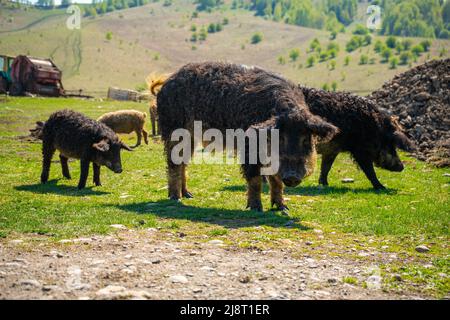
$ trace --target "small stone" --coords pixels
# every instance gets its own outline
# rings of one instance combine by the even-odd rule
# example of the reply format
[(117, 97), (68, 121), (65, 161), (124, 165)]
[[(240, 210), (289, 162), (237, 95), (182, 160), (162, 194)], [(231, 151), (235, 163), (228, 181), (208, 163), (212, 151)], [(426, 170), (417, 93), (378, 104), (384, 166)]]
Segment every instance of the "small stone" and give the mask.
[(353, 183), (354, 181), (354, 179), (350, 178), (344, 178), (340, 181), (342, 181), (342, 183)]
[(204, 266), (200, 268), (200, 270), (205, 271), (211, 272), (215, 271), (215, 269), (211, 267), (207, 266)]
[(213, 245), (222, 246), (224, 244), (222, 240), (212, 240), (208, 242), (209, 244)]
[(396, 281), (402, 281), (403, 280), (401, 276), (402, 275), (396, 274), (394, 274), (393, 277)]
[(248, 275), (243, 275), (245, 276), (241, 276), (239, 279), (239, 283), (240, 282), (245, 284), (250, 282), (251, 280), (250, 276)]
[(309, 246), (313, 244), (313, 242), (311, 241), (306, 241), (305, 244)]
[(113, 224), (109, 226), (113, 228), (116, 229), (127, 229), (124, 225), (120, 224)]
[(425, 253), (430, 251), (430, 250), (427, 246), (423, 245), (420, 245), (416, 247), (415, 250), (420, 253)]
[(443, 176), (446, 177), (450, 177), (450, 173), (444, 173)]
[(168, 279), (173, 283), (187, 283), (188, 281), (188, 280), (185, 276), (179, 275), (175, 275), (173, 276), (172, 276)]
[(193, 293), (201, 293), (202, 291), (202, 289), (200, 288), (194, 288), (193, 291)]
[(113, 295), (123, 292), (127, 289), (126, 288), (122, 286), (113, 285), (109, 285), (106, 287), (101, 289), (96, 292), (96, 295), (102, 296), (106, 296)]
[(152, 259), (151, 262), (153, 264), (157, 264), (161, 263), (161, 260), (159, 259)]
[(338, 280), (337, 278), (329, 278), (327, 281), (328, 283), (333, 285), (337, 284)]
[(59, 241), (59, 243), (64, 244), (68, 244), (74, 242), (72, 240), (68, 239), (63, 239)]
[(10, 244), (14, 244), (15, 245), (23, 243), (23, 240), (20, 239), (17, 239), (9, 241)]

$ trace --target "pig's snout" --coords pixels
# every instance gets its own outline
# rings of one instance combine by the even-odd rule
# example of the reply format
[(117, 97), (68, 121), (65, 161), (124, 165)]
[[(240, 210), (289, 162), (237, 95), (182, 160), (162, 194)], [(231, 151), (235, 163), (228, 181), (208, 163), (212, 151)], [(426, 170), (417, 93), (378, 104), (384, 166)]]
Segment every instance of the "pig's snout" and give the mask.
[(295, 174), (288, 174), (282, 177), (282, 179), (283, 183), (287, 186), (290, 187), (294, 187), (298, 185), (301, 181), (301, 179), (299, 175)]
[(114, 173), (122, 173), (122, 171), (123, 171), (121, 167), (115, 167), (113, 170)]
[(404, 167), (403, 163), (401, 162), (400, 162), (396, 164), (392, 167), (392, 171), (396, 172), (400, 172), (403, 171)]

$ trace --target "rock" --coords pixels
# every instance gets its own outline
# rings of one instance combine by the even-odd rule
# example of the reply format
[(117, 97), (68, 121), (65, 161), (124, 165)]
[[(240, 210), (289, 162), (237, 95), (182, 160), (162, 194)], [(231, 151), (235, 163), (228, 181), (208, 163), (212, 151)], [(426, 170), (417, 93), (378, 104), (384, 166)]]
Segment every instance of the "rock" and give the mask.
[(450, 177), (450, 173), (444, 173), (443, 176), (446, 177)]
[(338, 283), (338, 279), (333, 277), (333, 278), (326, 279), (328, 280), (326, 281), (330, 284), (334, 285)]
[(201, 293), (202, 291), (202, 289), (200, 288), (195, 288), (191, 291), (193, 291), (193, 293)]
[(122, 292), (126, 291), (126, 288), (122, 286), (112, 285), (108, 285), (108, 286), (101, 289), (96, 292), (96, 295), (99, 296), (104, 296), (115, 295)]
[(72, 240), (68, 239), (63, 239), (59, 241), (59, 243), (64, 244), (68, 244), (74, 242)]
[(354, 181), (354, 179), (352, 178), (344, 178), (340, 181), (342, 181), (342, 183), (353, 183)]
[(200, 270), (205, 271), (211, 272), (215, 271), (215, 268), (213, 268), (208, 266), (204, 266), (200, 268)]
[(26, 279), (21, 281), (20, 280), (20, 285), (25, 286), (36, 287), (40, 287), (41, 285), (39, 281), (32, 279)]
[(309, 246), (313, 244), (313, 242), (311, 241), (306, 241), (305, 244)]
[(174, 275), (170, 277), (169, 280), (170, 281), (173, 283), (183, 283), (183, 284), (188, 282), (188, 280), (185, 276), (179, 275)]
[(423, 245), (419, 245), (417, 246), (416, 246), (415, 250), (420, 253), (425, 253), (430, 251), (430, 250), (427, 246)]
[(366, 283), (368, 289), (379, 289), (381, 288), (381, 284), (382, 280), (381, 276), (376, 275), (372, 275), (367, 278)]

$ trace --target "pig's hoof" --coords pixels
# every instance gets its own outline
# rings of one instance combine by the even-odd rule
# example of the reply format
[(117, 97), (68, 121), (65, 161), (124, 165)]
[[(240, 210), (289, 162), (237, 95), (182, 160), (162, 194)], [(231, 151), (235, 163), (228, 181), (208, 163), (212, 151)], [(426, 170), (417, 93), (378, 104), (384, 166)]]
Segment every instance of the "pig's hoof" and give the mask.
[(373, 189), (378, 190), (385, 190), (386, 188), (382, 185), (381, 184), (373, 187), (375, 188)]
[(252, 211), (263, 212), (262, 204), (252, 204), (250, 205), (251, 204), (247, 205), (247, 209), (248, 208)]
[(174, 201), (180, 203), (181, 203), (181, 199), (178, 197), (174, 196), (170, 196), (169, 199), (169, 200)]
[(102, 185), (99, 181), (98, 183), (95, 183), (95, 186), (100, 187), (98, 186), (102, 186)]
[(189, 199), (194, 197), (193, 194), (186, 190), (186, 191), (183, 192), (182, 195), (184, 198), (188, 198)]

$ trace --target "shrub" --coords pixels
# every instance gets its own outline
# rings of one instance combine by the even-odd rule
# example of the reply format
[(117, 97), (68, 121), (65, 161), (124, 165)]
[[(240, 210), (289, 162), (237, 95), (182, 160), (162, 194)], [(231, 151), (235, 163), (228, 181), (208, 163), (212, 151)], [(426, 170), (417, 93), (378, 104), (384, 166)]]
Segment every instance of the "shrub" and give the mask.
[(332, 40), (336, 39), (337, 35), (337, 31), (333, 30), (330, 35), (330, 39)]
[(337, 91), (337, 87), (338, 85), (336, 81), (333, 81), (331, 84), (332, 91), (335, 92)]
[(216, 31), (216, 24), (212, 23), (210, 23), (208, 27), (208, 33), (215, 33)]
[(228, 25), (229, 23), (229, 19), (225, 17), (222, 22), (223, 25)]
[(384, 44), (379, 40), (377, 40), (374, 45), (374, 51), (378, 53), (382, 53), (381, 52), (384, 48)]
[(421, 44), (419, 44), (414, 46), (413, 46), (411, 50), (412, 53), (417, 57), (421, 55), (424, 51), (424, 49)]
[(327, 51), (328, 56), (332, 57), (330, 58), (335, 58), (337, 55), (336, 49), (332, 49)]
[(309, 46), (310, 50), (310, 51), (314, 52), (312, 51), (316, 51), (317, 47), (321, 46), (320, 45), (320, 43), (318, 39), (316, 38), (312, 40)]
[(256, 33), (254, 33), (251, 38), (251, 42), (252, 44), (256, 44), (262, 41), (263, 40), (263, 36), (262, 33), (258, 32)]
[(390, 64), (390, 68), (392, 69), (396, 69), (397, 65), (398, 65), (398, 61), (397, 57), (392, 57), (389, 62)]
[(364, 41), (365, 45), (370, 45), (372, 41), (372, 38), (370, 34), (368, 34), (364, 36)]
[(391, 49), (390, 49), (386, 47), (386, 48), (383, 49), (381, 53), (382, 58), (383, 58), (382, 62), (388, 62), (390, 57), (392, 56), (392, 53)]
[(192, 25), (191, 26), (190, 31), (195, 32), (197, 31), (197, 28), (195, 24), (194, 24)]
[(404, 50), (408, 50), (410, 49), (412, 45), (412, 41), (409, 39), (405, 39), (401, 42)]
[(408, 63), (411, 58), (411, 53), (409, 52), (405, 52), (401, 53), (401, 54), (399, 58), (400, 60), (400, 64), (404, 65), (408, 64)]
[(222, 24), (218, 23), (216, 25), (216, 32), (219, 32), (223, 30)]
[(298, 49), (293, 49), (289, 52), (289, 56), (292, 61), (296, 61), (298, 58), (300, 54), (300, 50)]
[(350, 56), (346, 56), (344, 60), (344, 65), (347, 66), (349, 65), (350, 60)]
[(110, 31), (106, 33), (106, 40), (110, 41), (111, 40), (112, 40), (113, 33)]
[(335, 60), (331, 60), (330, 63), (330, 70), (334, 70), (336, 66), (336, 61)]
[(328, 57), (328, 52), (321, 52), (319, 56), (320, 62), (326, 61), (327, 60), (329, 56)]
[(204, 26), (203, 26), (200, 31), (199, 34), (198, 39), (201, 41), (205, 41), (207, 37), (207, 33), (208, 34)]
[(395, 48), (397, 41), (397, 39), (393, 36), (389, 36), (386, 40), (386, 44), (388, 47), (392, 49)]
[(328, 91), (329, 91), (329, 87), (328, 83), (324, 83), (322, 86), (322, 89)]
[(190, 39), (191, 42), (196, 42), (198, 38), (197, 33), (193, 33)]
[(366, 55), (364, 54), (360, 56), (360, 60), (359, 63), (360, 65), (364, 65), (368, 64), (369, 60), (369, 57)]
[(286, 61), (285, 57), (281, 56), (277, 56), (279, 57), (277, 59), (279, 64), (283, 65), (287, 62)]
[(368, 35), (369, 33), (369, 29), (364, 26), (360, 24), (359, 24), (355, 27), (355, 31), (354, 29), (353, 34), (358, 35)]
[(307, 67), (311, 67), (315, 65), (314, 64), (316, 60), (314, 56), (309, 56), (307, 60)]
[(425, 52), (428, 52), (431, 45), (431, 41), (429, 40), (424, 40), (420, 42), (420, 44), (423, 48)]

